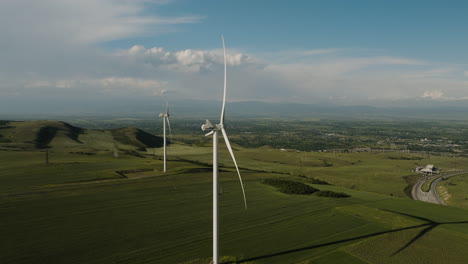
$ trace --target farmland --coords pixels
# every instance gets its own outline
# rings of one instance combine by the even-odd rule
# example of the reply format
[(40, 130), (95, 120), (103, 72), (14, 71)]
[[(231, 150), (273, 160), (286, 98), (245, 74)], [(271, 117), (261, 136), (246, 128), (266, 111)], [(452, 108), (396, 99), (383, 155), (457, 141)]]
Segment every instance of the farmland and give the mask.
[[(211, 252), (211, 148), (208, 142), (198, 146), (177, 140), (169, 148), (168, 174), (162, 173), (161, 148), (148, 147), (143, 151), (133, 129), (119, 133), (119, 158), (113, 158), (113, 132), (88, 130), (78, 136), (79, 144), (64, 133), (58, 133), (48, 144), (49, 163), (45, 162), (45, 149), (37, 149), (34, 144), (13, 138), (0, 149), (0, 178), (2, 182), (0, 189), (0, 234), (8, 239), (2, 240), (0, 263), (183, 263), (187, 264), (208, 263)], [(395, 152), (371, 153), (355, 153), (311, 152), (277, 149), (270, 147), (248, 148), (234, 145), (236, 155), (246, 187), (248, 210), (244, 209), (240, 187), (227, 152), (222, 144), (220, 155), (221, 168), (220, 187), (221, 254), (226, 263), (465, 263), (468, 259), (468, 210), (460, 203), (450, 206), (441, 206), (410, 200), (405, 192), (411, 177), (419, 177), (410, 171), (418, 164), (433, 163), (447, 170), (467, 169), (468, 163), (466, 158)], [(306, 184), (318, 190), (349, 194), (348, 198), (336, 198), (282, 193), (274, 187), (261, 183), (266, 179), (285, 179)], [(331, 185), (311, 184), (310, 177), (331, 183)], [(449, 189), (463, 185), (461, 176), (457, 185), (448, 185)], [(7, 129), (3, 129), (4, 138), (9, 138)], [(124, 178), (117, 171), (126, 171)], [(457, 176), (446, 181), (457, 180)]]

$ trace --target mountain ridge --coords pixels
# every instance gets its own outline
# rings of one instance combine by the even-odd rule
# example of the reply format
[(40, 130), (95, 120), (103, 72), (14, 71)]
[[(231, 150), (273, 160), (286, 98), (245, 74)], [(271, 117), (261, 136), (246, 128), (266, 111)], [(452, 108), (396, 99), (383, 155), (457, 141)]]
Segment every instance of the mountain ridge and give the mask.
[(161, 137), (153, 135), (137, 128), (131, 127), (104, 130), (96, 129), (86, 129), (75, 126), (62, 121), (0, 121), (0, 146), (10, 149), (19, 149), (23, 150), (38, 149), (44, 149), (58, 147), (62, 148), (93, 149), (97, 151), (102, 150), (109, 150), (117, 146), (122, 149), (135, 150), (144, 150), (147, 148), (157, 148), (162, 147), (163, 141)]

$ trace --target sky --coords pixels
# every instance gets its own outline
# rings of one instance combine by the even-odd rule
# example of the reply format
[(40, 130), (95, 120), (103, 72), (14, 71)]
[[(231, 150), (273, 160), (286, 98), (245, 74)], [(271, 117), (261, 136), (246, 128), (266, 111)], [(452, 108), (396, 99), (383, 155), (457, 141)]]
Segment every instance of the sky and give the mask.
[(378, 104), (385, 101), (405, 101), (418, 100), (455, 101), (468, 99), (468, 33), (468, 1), (380, 1), (310, 0), (306, 1), (182, 0), (0, 0), (0, 104), (8, 104), (12, 108), (26, 104), (40, 111), (42, 105), (55, 101), (81, 103), (110, 104), (116, 100), (133, 100), (153, 98), (157, 101), (164, 97), (170, 100), (220, 100), (222, 94), (223, 66), (221, 35), (225, 37), (227, 49), (229, 101), (250, 101), (349, 104)]

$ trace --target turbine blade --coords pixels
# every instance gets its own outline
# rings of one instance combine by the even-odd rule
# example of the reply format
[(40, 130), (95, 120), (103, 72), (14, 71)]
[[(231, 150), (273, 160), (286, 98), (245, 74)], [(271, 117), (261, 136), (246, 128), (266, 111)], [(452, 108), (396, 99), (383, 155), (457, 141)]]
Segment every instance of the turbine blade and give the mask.
[(215, 133), (214, 132), (213, 130), (205, 134), (205, 136), (209, 136)]
[(235, 165), (239, 179), (241, 186), (243, 194), (245, 208), (247, 209), (247, 205), (245, 191), (244, 186), (240, 173), (235, 157), (230, 143), (228, 137), (224, 128), (222, 128), (221, 131), (223, 135), (224, 140), (230, 154)]
[(168, 125), (170, 140), (170, 144), (174, 143), (173, 142), (172, 137), (172, 132), (170, 123), (169, 118), (167, 115), (166, 120)]
[(226, 52), (224, 38), (222, 35), (223, 50), (224, 56), (224, 86), (223, 101), (221, 115), (220, 119), (220, 123), (221, 125), (224, 124), (225, 107), (226, 101), (227, 83), (227, 67), (226, 56)]

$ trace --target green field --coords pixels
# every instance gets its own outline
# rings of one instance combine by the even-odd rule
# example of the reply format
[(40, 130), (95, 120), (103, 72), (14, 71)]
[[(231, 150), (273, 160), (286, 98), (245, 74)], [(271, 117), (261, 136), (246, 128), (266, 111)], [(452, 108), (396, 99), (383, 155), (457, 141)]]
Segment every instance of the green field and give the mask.
[[(461, 158), (433, 156), (429, 159), (421, 156), (421, 161), (403, 159), (408, 156), (420, 157), (420, 154), (394, 153), (329, 153), (285, 151), (274, 149), (265, 148), (251, 149), (238, 147), (238, 161), (241, 167), (268, 172), (278, 172), (294, 176), (303, 175), (324, 180), (330, 183), (351, 189), (371, 191), (377, 193), (400, 197), (408, 197), (404, 190), (407, 185), (404, 176), (415, 175), (411, 171), (419, 164), (436, 164), (447, 169), (446, 171), (455, 170), (453, 166), (455, 160), (460, 164), (465, 164), (463, 168), (468, 168), (467, 158)], [(182, 157), (207, 163), (211, 160), (211, 153), (207, 150), (204, 154), (197, 154), (187, 155), (181, 152), (175, 152)], [(221, 162), (225, 161), (225, 166), (233, 166), (226, 151), (220, 151)], [(332, 166), (325, 165), (324, 161)]]
[[(17, 144), (14, 150), (0, 150), (0, 217), (0, 233), (3, 237), (0, 248), (0, 263), (130, 263), (184, 264), (209, 263), (211, 252), (211, 203), (212, 199), (211, 146), (200, 147), (177, 143), (169, 147), (168, 174), (162, 173), (161, 148), (154, 148), (138, 151), (140, 142), (133, 141), (127, 145), (120, 141), (129, 151), (120, 153), (119, 158), (113, 158), (112, 139), (116, 135), (105, 131), (88, 131), (79, 136), (80, 145), (65, 144), (69, 137), (65, 135), (55, 137), (49, 144), (49, 164), (45, 164), (45, 150), (30, 148), (18, 152), (19, 145), (31, 146), (21, 140), (7, 144)], [(406, 159), (419, 155), (404, 153), (329, 153), (285, 151), (269, 148), (250, 149), (234, 146), (245, 184), (248, 206), (245, 211), (238, 179), (225, 147), (221, 144), (220, 209), (220, 252), (224, 257), (223, 263), (315, 263), (468, 263), (468, 210), (461, 207), (436, 205), (410, 200), (405, 193), (407, 183), (403, 177), (412, 175), (415, 164), (433, 163), (450, 171), (455, 158), (460, 170), (460, 164), (468, 164), (467, 159), (433, 156), (429, 159), (417, 160)], [(311, 195), (294, 195), (281, 193), (276, 188), (262, 183), (265, 178), (280, 178), (302, 182), (320, 190), (348, 193), (350, 198), (334, 198)], [(334, 185), (311, 185), (306, 177), (321, 179)], [(127, 171), (124, 178), (115, 171)], [(86, 143), (96, 148), (86, 148)]]
[(468, 174), (462, 174), (455, 176), (451, 177), (446, 180), (440, 182), (439, 186), (438, 186), (441, 192), (446, 193), (444, 198), (448, 205), (460, 207), (468, 209)]

